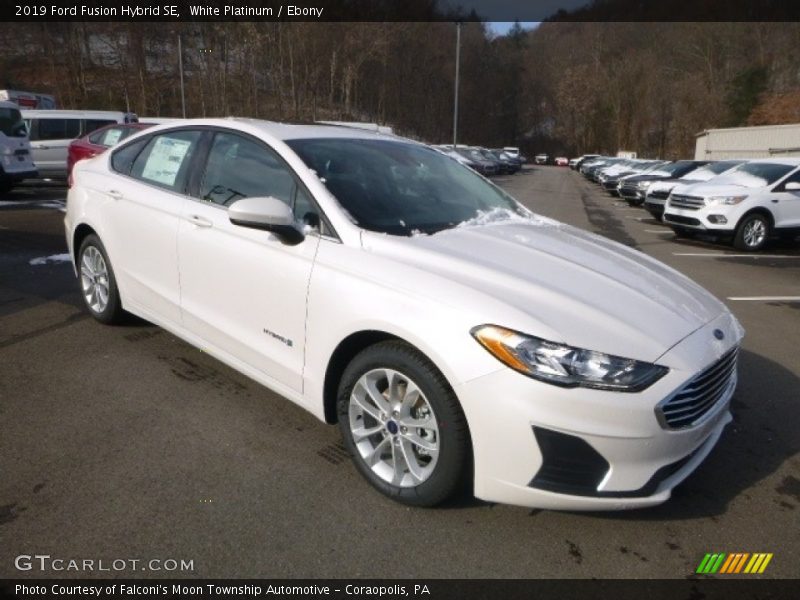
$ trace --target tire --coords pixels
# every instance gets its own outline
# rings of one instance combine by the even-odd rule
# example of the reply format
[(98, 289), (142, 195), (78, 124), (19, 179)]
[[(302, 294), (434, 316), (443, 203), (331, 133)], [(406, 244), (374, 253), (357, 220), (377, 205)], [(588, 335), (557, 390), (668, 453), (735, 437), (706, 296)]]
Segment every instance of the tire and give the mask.
[(105, 324), (116, 324), (123, 321), (125, 314), (123, 310), (113, 270), (102, 242), (95, 234), (90, 234), (81, 243), (78, 254), (79, 283), (81, 290), (81, 295), (90, 314), (98, 321)]
[[(438, 505), (464, 490), (471, 472), (471, 449), (466, 419), (455, 395), (444, 377), (429, 360), (412, 347), (400, 341), (387, 341), (370, 346), (357, 355), (344, 371), (338, 390), (337, 401), (338, 420), (344, 443), (357, 469), (370, 484), (387, 497), (403, 504), (428, 507)], [(410, 422), (424, 423), (425, 427), (411, 427)]]
[(742, 218), (737, 227), (733, 242), (734, 247), (740, 250), (747, 251), (758, 251), (764, 248), (768, 240), (771, 233), (771, 226), (769, 217), (762, 213), (752, 213)]

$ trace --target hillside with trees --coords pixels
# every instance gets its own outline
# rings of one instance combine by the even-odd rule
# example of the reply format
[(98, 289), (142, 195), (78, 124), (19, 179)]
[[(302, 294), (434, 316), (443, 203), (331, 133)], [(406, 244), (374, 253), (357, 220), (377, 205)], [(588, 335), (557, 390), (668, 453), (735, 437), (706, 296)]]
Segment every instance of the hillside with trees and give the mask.
[[(451, 142), (456, 26), (452, 23), (197, 23), (20, 23), (0, 37), (0, 87), (55, 94), (62, 108), (129, 109), (143, 116), (181, 116), (177, 39), (182, 40), (187, 116), (245, 116), (288, 121), (361, 120), (392, 125), (400, 133), (437, 143)], [(552, 21), (529, 32), (515, 26), (506, 36), (495, 36), (485, 24), (470, 21), (462, 26), (459, 142), (492, 146), (519, 145), (528, 150), (564, 154), (632, 149), (645, 156), (677, 157), (692, 154), (695, 133), (712, 127), (799, 122), (800, 72), (796, 55), (800, 44), (800, 23), (616, 23)]]

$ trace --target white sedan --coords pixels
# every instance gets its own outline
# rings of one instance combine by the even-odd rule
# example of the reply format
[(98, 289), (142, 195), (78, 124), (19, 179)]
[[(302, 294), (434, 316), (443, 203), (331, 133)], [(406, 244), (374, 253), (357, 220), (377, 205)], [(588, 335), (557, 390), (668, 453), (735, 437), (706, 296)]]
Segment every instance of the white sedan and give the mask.
[(730, 420), (729, 404), (736, 384), (736, 358), (743, 330), (723, 304), (683, 275), (633, 249), (531, 213), (490, 182), (446, 156), (415, 142), (360, 130), (323, 126), (297, 126), (242, 119), (203, 119), (159, 126), (138, 134), (111, 151), (76, 165), (65, 221), (66, 235), (88, 311), (99, 321), (113, 324), (128, 312), (152, 321), (331, 423), (337, 423), (357, 469), (377, 490), (402, 503), (424, 506), (439, 504), (468, 485), (483, 500), (557, 509), (616, 509), (657, 505), (706, 458)]

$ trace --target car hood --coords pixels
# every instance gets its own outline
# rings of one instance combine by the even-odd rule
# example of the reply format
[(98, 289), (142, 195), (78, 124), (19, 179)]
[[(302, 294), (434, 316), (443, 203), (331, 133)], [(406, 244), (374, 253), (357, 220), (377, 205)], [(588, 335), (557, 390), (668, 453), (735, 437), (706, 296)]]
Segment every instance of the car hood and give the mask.
[(647, 174), (641, 174), (639, 175), (632, 175), (625, 178), (627, 182), (654, 181), (658, 181), (670, 179), (669, 175)]
[(688, 195), (703, 197), (718, 196), (737, 196), (754, 194), (760, 191), (760, 188), (752, 188), (729, 184), (714, 184), (710, 182), (703, 182), (692, 185), (687, 185), (682, 192)]
[(660, 190), (678, 189), (680, 187), (684, 187), (698, 182), (697, 180), (693, 181), (679, 178), (669, 178), (665, 179), (659, 179), (655, 181), (649, 191)]
[[(464, 286), (494, 301), (484, 302), (467, 292), (462, 297), (480, 312), (480, 306), (497, 307), (496, 300), (513, 309), (508, 315), (526, 315), (516, 322), (505, 322), (502, 314), (483, 314), (480, 318), (508, 327), (527, 327), (523, 332), (561, 342), (623, 356), (653, 361), (685, 337), (727, 310), (723, 304), (702, 288), (678, 272), (638, 251), (593, 234), (548, 219), (515, 217), (504, 221), (472, 226), (462, 226), (430, 235), (419, 235), (408, 238), (371, 234), (364, 236), (365, 248)], [(436, 300), (437, 291), (427, 290)]]

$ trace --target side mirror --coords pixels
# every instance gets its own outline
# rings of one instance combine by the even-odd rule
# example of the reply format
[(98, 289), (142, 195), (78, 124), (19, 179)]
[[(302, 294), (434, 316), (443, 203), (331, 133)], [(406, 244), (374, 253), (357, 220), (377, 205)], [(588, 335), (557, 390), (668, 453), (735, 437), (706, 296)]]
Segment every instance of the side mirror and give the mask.
[(786, 191), (800, 191), (800, 182), (790, 182), (784, 185), (785, 192)]
[(287, 204), (273, 197), (251, 197), (238, 200), (228, 207), (228, 216), (231, 223), (239, 226), (268, 231), (276, 235), (285, 245), (296, 245), (304, 241), (304, 234), (296, 228), (293, 212)]

